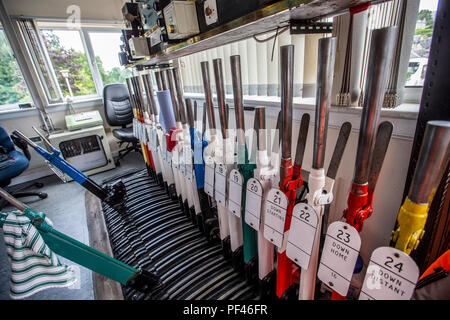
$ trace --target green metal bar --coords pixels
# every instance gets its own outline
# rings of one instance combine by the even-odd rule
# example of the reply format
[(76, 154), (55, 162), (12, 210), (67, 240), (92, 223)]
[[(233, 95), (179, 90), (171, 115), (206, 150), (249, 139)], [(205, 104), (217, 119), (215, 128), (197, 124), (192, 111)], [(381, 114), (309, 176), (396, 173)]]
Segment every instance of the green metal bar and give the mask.
[(117, 281), (126, 286), (128, 280), (139, 271), (113, 258), (78, 241), (54, 229), (45, 222), (42, 217), (43, 214), (35, 211), (27, 207), (24, 212), (38, 230), (46, 244), (56, 253), (72, 261), (113, 280)]
[[(129, 279), (133, 277), (139, 271), (113, 258), (78, 241), (54, 229), (44, 221), (45, 214), (33, 210), (27, 207), (24, 212), (38, 230), (44, 241), (52, 251), (76, 263), (124, 285), (126, 285)], [(0, 226), (2, 228), (8, 214), (0, 213)]]
[(242, 86), (240, 55), (234, 55), (230, 57), (231, 73), (233, 92), (234, 105), (235, 109), (237, 134), (238, 150), (238, 170), (243, 176), (243, 182), (241, 204), (241, 211), (243, 234), (243, 249), (244, 261), (247, 265), (253, 258), (257, 256), (257, 232), (245, 222), (246, 185), (248, 180), (254, 176), (254, 169), (256, 168), (256, 164), (250, 164), (249, 162), (248, 151), (245, 136), (245, 128), (244, 111)]
[(241, 203), (241, 212), (243, 231), (243, 244), (244, 262), (247, 263), (253, 258), (257, 256), (257, 234), (255, 230), (248, 225), (245, 221), (246, 192), (246, 186), (249, 179), (254, 177), (254, 171), (256, 168), (256, 164), (252, 163), (249, 163), (248, 156), (248, 150), (246, 145), (238, 146), (238, 159), (240, 159), (239, 155), (243, 153), (245, 161), (245, 163), (243, 163), (238, 160), (238, 171), (242, 174), (243, 178), (242, 198)]

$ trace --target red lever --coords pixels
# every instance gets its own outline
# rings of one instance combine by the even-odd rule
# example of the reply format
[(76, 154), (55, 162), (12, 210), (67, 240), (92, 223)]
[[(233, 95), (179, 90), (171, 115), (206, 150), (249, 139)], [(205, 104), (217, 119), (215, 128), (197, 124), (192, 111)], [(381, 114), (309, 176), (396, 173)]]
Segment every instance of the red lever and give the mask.
[(363, 3), (353, 7), (349, 8), (349, 13), (353, 15), (361, 12), (366, 10), (371, 6), (371, 2), (369, 1), (370, 2)]
[(362, 231), (364, 221), (372, 215), (373, 209), (372, 205), (373, 197), (374, 190), (368, 190), (368, 184), (363, 185), (353, 184), (350, 191), (347, 203), (348, 204), (347, 209), (345, 209), (343, 215), (347, 223), (353, 226), (358, 232)]
[(177, 143), (176, 138), (176, 133), (179, 131), (174, 127), (173, 127), (165, 134), (166, 140), (167, 151), (170, 152), (174, 149)]
[[(292, 167), (292, 163), (291, 160), (282, 160), (281, 168), (285, 171), (281, 173), (281, 177), (279, 185), (280, 189), (287, 197), (289, 202), (286, 215), (284, 232), (290, 229), (293, 207), (295, 206), (296, 190), (302, 186), (303, 182), (300, 174), (297, 174), (302, 170), (297, 166)], [(277, 296), (280, 298), (287, 289), (293, 284), (298, 282), (298, 267), (294, 265), (292, 261), (287, 257), (285, 251), (282, 253), (278, 253), (277, 260), (277, 268), (276, 291)]]

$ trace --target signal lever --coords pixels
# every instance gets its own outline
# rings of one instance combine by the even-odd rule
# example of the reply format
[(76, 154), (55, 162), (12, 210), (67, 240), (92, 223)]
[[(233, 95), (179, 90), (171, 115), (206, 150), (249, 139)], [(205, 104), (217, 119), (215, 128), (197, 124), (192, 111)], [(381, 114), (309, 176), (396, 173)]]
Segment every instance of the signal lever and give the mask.
[(39, 135), (46, 147), (50, 152), (42, 148), (32, 141), (18, 130), (13, 131), (14, 140), (18, 141), (19, 140), (29, 145), (46, 160), (52, 170), (65, 182), (67, 182), (63, 175), (64, 172), (75, 181), (119, 212), (123, 212), (124, 208), (124, 201), (126, 197), (126, 188), (122, 181), (118, 181), (112, 184), (108, 184), (103, 188), (83, 173), (68, 162), (61, 156), (61, 152), (52, 145), (43, 135), (38, 129), (33, 126), (33, 130)]

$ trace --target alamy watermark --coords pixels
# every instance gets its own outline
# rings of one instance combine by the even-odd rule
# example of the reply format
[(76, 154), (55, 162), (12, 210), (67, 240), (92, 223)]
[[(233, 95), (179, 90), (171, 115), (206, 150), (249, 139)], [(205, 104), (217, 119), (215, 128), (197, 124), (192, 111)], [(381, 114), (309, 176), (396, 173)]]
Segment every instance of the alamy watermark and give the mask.
[(69, 16), (66, 20), (66, 24), (67, 28), (72, 29), (81, 29), (81, 8), (77, 5), (70, 5), (66, 8), (66, 12)]

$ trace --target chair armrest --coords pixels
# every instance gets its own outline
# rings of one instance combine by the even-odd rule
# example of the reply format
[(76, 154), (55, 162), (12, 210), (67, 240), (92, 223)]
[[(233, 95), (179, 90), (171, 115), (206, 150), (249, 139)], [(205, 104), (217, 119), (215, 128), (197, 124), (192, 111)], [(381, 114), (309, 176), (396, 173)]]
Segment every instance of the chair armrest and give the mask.
[(11, 139), (16, 146), (21, 149), (24, 154), (29, 161), (31, 159), (31, 155), (28, 149), (28, 144), (23, 140), (16, 135), (15, 134), (11, 134)]

